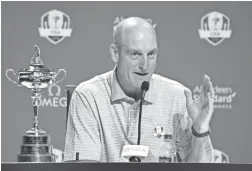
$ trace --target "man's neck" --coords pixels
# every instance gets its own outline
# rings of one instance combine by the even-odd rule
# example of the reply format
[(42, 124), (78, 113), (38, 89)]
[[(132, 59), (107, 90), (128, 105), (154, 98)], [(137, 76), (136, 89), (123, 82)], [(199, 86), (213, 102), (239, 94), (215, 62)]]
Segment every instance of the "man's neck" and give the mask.
[(135, 99), (135, 101), (136, 101), (140, 100), (141, 96), (141, 92), (133, 93), (130, 94), (129, 92), (129, 94), (125, 92), (126, 95), (130, 97)]

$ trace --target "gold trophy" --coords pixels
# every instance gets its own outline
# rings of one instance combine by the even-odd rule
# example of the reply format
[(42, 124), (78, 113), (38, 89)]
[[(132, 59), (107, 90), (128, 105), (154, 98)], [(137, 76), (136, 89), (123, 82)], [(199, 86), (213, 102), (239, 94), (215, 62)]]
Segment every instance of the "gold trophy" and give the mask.
[[(33, 103), (34, 117), (33, 128), (25, 132), (25, 134), (23, 137), (23, 143), (21, 146), (21, 154), (18, 155), (18, 162), (55, 162), (55, 155), (52, 153), (53, 149), (52, 145), (50, 143), (50, 136), (43, 130), (38, 126), (38, 110), (41, 99), (41, 95), (40, 91), (44, 89), (48, 88), (60, 82), (65, 78), (66, 74), (65, 69), (59, 69), (57, 73), (45, 67), (40, 57), (40, 50), (38, 46), (34, 44), (35, 50), (34, 56), (32, 58), (28, 69), (22, 69), (16, 73), (11, 69), (7, 69), (6, 74), (7, 78), (12, 82), (21, 87), (25, 87), (33, 91), (32, 100), (33, 98), (32, 105)], [(17, 77), (17, 81), (13, 81), (8, 75), (9, 72), (11, 72)], [(60, 72), (64, 72), (64, 76), (58, 82), (56, 79), (60, 73)]]

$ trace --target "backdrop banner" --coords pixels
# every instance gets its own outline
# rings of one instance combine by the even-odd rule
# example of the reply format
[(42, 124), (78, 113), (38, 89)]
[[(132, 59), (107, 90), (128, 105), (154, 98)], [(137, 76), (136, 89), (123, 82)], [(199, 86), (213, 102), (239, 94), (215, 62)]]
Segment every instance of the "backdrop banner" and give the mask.
[(31, 91), (17, 86), (9, 81), (5, 74), (6, 70), (11, 68), (16, 71), (27, 67), (34, 52), (33, 45), (37, 44), (41, 50), (40, 55), (45, 66), (57, 70), (63, 67), (67, 72), (65, 79), (57, 85), (43, 91), (39, 111), (39, 126), (51, 136), (51, 143), (58, 153), (64, 150), (64, 146), (66, 127), (66, 110), (67, 102), (65, 89), (66, 85), (77, 85), (81, 82), (113, 69), (114, 65), (110, 56), (109, 47), (112, 42), (113, 29), (120, 21), (128, 17), (137, 16), (144, 18), (154, 27), (157, 33), (159, 52), (156, 70), (157, 74), (176, 80), (192, 90), (194, 98), (198, 98), (204, 74), (209, 75), (213, 83), (215, 94), (214, 100), (215, 110), (211, 123), (211, 138), (216, 154), (216, 162), (247, 163), (252, 163), (252, 123), (251, 103), (252, 95), (252, 82), (251, 78), (252, 68), (252, 31), (252, 2), (2, 2), (2, 59), (2, 76), (1, 80), (2, 92), (1, 100), (2, 104), (2, 132), (2, 162), (16, 162), (25, 131), (31, 128), (33, 123), (33, 113)]

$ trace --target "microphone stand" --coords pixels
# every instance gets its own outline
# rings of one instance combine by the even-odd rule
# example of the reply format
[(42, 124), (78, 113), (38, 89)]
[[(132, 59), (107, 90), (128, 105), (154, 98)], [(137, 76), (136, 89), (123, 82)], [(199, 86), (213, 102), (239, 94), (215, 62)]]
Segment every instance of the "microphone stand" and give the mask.
[[(139, 146), (139, 148), (143, 148), (144, 147), (140, 145), (141, 133), (141, 124), (142, 110), (142, 106), (145, 95), (145, 94), (149, 89), (149, 82), (145, 81), (144, 81), (141, 86), (141, 93), (140, 106), (139, 115), (138, 130), (138, 135), (137, 146)], [(129, 162), (141, 162), (140, 156), (133, 156), (135, 155), (131, 156), (129, 159)], [(147, 154), (146, 155), (147, 157)]]
[[(142, 93), (140, 103), (139, 117), (138, 128), (138, 136), (137, 145), (140, 145), (141, 133), (141, 122), (142, 108), (143, 99), (144, 99), (143, 95), (144, 91), (142, 91)], [(141, 159), (140, 158), (136, 156), (133, 156), (129, 158), (129, 162), (141, 162)]]
[(140, 103), (139, 117), (138, 128), (138, 138), (137, 145), (140, 145), (141, 133), (141, 122), (142, 108), (143, 98), (141, 98)]

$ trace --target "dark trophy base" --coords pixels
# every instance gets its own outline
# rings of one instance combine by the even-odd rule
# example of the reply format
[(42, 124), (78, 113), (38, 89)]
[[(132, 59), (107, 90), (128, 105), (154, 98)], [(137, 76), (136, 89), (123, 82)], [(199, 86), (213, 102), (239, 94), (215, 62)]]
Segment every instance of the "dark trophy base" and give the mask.
[(44, 130), (37, 128), (39, 129), (32, 128), (31, 130), (27, 131), (25, 135), (23, 137), (23, 143), (21, 146), (21, 154), (17, 156), (18, 160), (18, 162), (55, 162), (55, 156), (52, 152), (53, 147), (52, 146), (50, 143), (50, 136), (46, 134)]
[(55, 161), (55, 157), (54, 155), (50, 155), (46, 154), (48, 155), (38, 155), (40, 156), (32, 155), (18, 155), (18, 162), (53, 162)]

